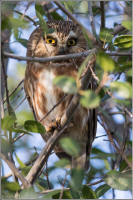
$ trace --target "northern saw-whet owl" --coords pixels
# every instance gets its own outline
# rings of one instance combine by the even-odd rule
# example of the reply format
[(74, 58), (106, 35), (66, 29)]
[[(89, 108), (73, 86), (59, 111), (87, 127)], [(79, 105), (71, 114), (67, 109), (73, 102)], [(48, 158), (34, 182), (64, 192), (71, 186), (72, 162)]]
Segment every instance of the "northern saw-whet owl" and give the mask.
[[(63, 75), (70, 76), (76, 79), (79, 67), (85, 58), (77, 58), (64, 61), (42, 63), (29, 61), (27, 63), (27, 69), (26, 67), (24, 86), (27, 98), (30, 105), (33, 111), (36, 120), (40, 121), (54, 105), (58, 103), (60, 99), (64, 96), (64, 92), (56, 86), (53, 83), (54, 78), (58, 76)], [(42, 58), (59, 55), (65, 55), (73, 53), (77, 53), (82, 52), (87, 50), (87, 43), (81, 30), (79, 26), (70, 21), (47, 21), (48, 28), (55, 30), (53, 32), (48, 34), (44, 33), (40, 27), (36, 28), (31, 35), (29, 39), (27, 51), (27, 56), (34, 57), (38, 57)], [(63, 150), (60, 145), (58, 141), (56, 145), (55, 144), (54, 150), (56, 154), (59, 158), (66, 158), (70, 159), (72, 163), (72, 167), (88, 168), (89, 159), (90, 151), (91, 153), (92, 143), (96, 134), (97, 115), (95, 109), (89, 109), (82, 107), (80, 104), (73, 115), (70, 125), (66, 128), (61, 137), (67, 137), (71, 138), (75, 140), (79, 143), (81, 148), (80, 153), (76, 159), (74, 159)], [(61, 119), (73, 96), (72, 94), (68, 94), (66, 98), (43, 120), (41, 122), (44, 126), (47, 132), (59, 127)], [(43, 139), (46, 141), (51, 137), (44, 133)], [(95, 82), (91, 81), (89, 89), (92, 89)]]

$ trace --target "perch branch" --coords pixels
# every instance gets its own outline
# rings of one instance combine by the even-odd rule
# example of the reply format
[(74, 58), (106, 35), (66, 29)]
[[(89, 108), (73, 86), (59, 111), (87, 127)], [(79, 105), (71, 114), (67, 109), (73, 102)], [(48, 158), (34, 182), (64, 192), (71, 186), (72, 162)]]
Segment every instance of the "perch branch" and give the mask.
[[(43, 63), (53, 61), (59, 61), (63, 60), (63, 61), (75, 58), (78, 58), (83, 57), (89, 55), (92, 51), (96, 52), (96, 49), (93, 49), (79, 53), (68, 54), (66, 55), (54, 56), (45, 58), (35, 57), (34, 58), (32, 57), (17, 56), (17, 55), (7, 52), (5, 52), (3, 53), (5, 57), (8, 57), (14, 59), (25, 61), (38, 62)], [(132, 52), (109, 52), (107, 51), (106, 53), (111, 56), (132, 56)]]

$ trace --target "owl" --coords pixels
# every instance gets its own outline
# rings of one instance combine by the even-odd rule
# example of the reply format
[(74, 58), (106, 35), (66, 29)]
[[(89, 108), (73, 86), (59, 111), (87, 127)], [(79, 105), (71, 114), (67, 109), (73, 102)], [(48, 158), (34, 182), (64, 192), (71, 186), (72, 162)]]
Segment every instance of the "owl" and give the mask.
[[(68, 94), (60, 104), (54, 108), (50, 114), (44, 119), (42, 118), (64, 97), (64, 92), (59, 88), (52, 83), (55, 77), (62, 75), (70, 76), (76, 79), (79, 67), (85, 58), (79, 58), (77, 59), (72, 59), (65, 61), (51, 62), (43, 63), (28, 61), (27, 64), (25, 75), (24, 87), (29, 104), (33, 111), (36, 120), (40, 121), (45, 128), (47, 133), (51, 132), (55, 129), (60, 129), (61, 120), (64, 113), (70, 103), (73, 96), (72, 94)], [(34, 30), (29, 39), (27, 50), (27, 56), (34, 57), (38, 57), (42, 58), (59, 55), (66, 55), (68, 54), (82, 52), (87, 50), (87, 44), (83, 34), (80, 27), (76, 25), (71, 21), (48, 21), (47, 24), (49, 30), (53, 30), (46, 34), (40, 27), (39, 27)], [(96, 131), (97, 117), (95, 109), (89, 109), (82, 107), (80, 104), (73, 115), (71, 122), (64, 131), (61, 137), (67, 137), (76, 140), (80, 145), (80, 154), (75, 158), (72, 157), (63, 150), (59, 142), (55, 145), (54, 150), (56, 154), (59, 158), (65, 158), (70, 159), (73, 167), (88, 168), (89, 156), (91, 151), (92, 143), (96, 135)], [(90, 80), (89, 89), (93, 89), (95, 81)], [(43, 137), (46, 142), (51, 135), (47, 134), (44, 134)]]

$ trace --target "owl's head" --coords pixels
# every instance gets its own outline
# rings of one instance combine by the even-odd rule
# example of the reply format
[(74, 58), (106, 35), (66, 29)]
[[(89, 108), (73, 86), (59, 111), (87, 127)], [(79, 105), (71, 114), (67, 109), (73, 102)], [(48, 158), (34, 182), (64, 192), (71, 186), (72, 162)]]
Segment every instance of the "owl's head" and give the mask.
[(63, 55), (73, 53), (77, 53), (83, 51), (87, 49), (87, 46), (86, 41), (80, 28), (78, 25), (73, 24), (73, 22), (69, 21), (48, 21), (47, 24), (49, 29), (53, 31), (52, 32), (47, 34), (43, 33), (44, 32), (40, 29), (42, 28), (38, 28), (31, 34), (28, 46), (28, 50), (27, 55), (30, 56), (45, 57), (59, 55)]

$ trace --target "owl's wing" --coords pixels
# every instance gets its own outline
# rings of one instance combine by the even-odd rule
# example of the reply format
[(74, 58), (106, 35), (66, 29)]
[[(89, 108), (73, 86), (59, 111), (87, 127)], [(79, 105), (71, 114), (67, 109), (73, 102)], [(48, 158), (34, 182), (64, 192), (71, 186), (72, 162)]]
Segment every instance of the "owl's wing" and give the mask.
[(26, 95), (26, 97), (28, 101), (30, 107), (31, 107), (35, 120), (37, 120), (34, 108), (33, 107), (32, 101), (31, 98), (33, 95), (33, 89), (31, 90), (32, 85), (31, 83), (29, 88), (29, 78), (25, 78), (24, 83), (24, 88)]
[[(87, 160), (86, 167), (87, 169), (89, 165), (89, 159), (92, 147), (92, 143), (95, 138), (96, 134), (97, 126), (97, 109), (89, 109), (88, 112), (89, 117), (88, 118), (88, 139), (86, 147), (86, 154), (88, 158)], [(95, 79), (94, 81), (93, 77), (89, 84), (88, 89), (95, 90), (97, 87), (97, 83)]]

